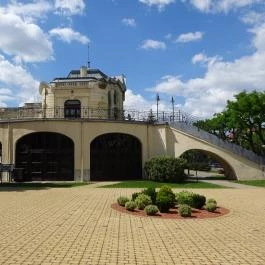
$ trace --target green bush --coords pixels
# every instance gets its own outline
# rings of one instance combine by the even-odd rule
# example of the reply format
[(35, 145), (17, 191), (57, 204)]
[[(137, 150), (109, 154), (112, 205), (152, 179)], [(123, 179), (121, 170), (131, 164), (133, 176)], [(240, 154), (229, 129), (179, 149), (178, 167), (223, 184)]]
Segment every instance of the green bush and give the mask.
[(142, 210), (143, 209), (148, 205), (151, 205), (152, 204), (152, 200), (151, 200), (150, 196), (143, 194), (139, 194), (135, 200), (136, 204), (138, 209)]
[(193, 200), (192, 207), (198, 209), (202, 209), (205, 204), (206, 200), (206, 197), (203, 195), (198, 194), (194, 193), (193, 192), (192, 197)]
[(138, 195), (142, 193), (140, 192), (136, 192), (132, 194), (132, 201), (136, 201), (135, 200), (138, 196)]
[(153, 215), (157, 214), (157, 213), (159, 210), (157, 206), (155, 205), (149, 205), (145, 207), (144, 210), (147, 215)]
[(176, 202), (178, 205), (183, 204), (189, 205), (189, 206), (193, 207), (193, 193), (188, 191), (182, 191), (178, 193), (177, 192), (175, 196)]
[(215, 203), (211, 202), (210, 203), (206, 203), (205, 209), (210, 212), (214, 212), (216, 210), (217, 206)]
[(181, 204), (183, 205), (179, 205), (178, 211), (181, 216), (184, 217), (190, 217), (191, 215), (192, 210), (190, 206), (186, 204)]
[(119, 196), (121, 197), (118, 197), (117, 201), (119, 205), (124, 207), (126, 203), (126, 202), (130, 201), (128, 200), (130, 199), (124, 196)]
[(152, 200), (152, 204), (154, 204), (155, 206), (156, 202), (157, 193), (155, 189), (156, 188), (148, 188), (144, 190), (143, 191), (142, 193), (146, 195), (150, 196), (151, 200)]
[(148, 178), (155, 181), (166, 182), (183, 182), (185, 178), (185, 175), (184, 170), (186, 166), (186, 160), (182, 158), (164, 157), (154, 157), (145, 163), (144, 167), (145, 173), (147, 177)]
[(161, 213), (165, 213), (169, 212), (169, 210), (171, 207), (172, 202), (171, 201), (170, 197), (163, 194), (158, 194), (157, 197), (156, 205), (158, 206), (159, 210)]
[(137, 206), (135, 202), (133, 201), (127, 201), (125, 204), (125, 206), (126, 210), (133, 211), (134, 211)]
[(158, 191), (157, 196), (159, 195), (160, 196), (167, 196), (169, 198), (170, 202), (170, 207), (174, 207), (175, 205), (175, 195), (171, 188), (169, 186), (165, 185), (164, 185), (159, 189), (159, 193)]
[(208, 204), (209, 203), (213, 203), (217, 205), (217, 201), (215, 199), (211, 198), (209, 199), (207, 199), (206, 203)]

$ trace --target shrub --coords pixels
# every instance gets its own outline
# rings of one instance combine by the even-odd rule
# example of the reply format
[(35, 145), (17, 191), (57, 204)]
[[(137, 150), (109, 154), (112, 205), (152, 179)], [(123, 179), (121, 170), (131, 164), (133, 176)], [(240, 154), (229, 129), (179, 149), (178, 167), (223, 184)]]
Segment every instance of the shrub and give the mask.
[(119, 205), (124, 207), (126, 203), (126, 202), (130, 201), (128, 200), (130, 199), (124, 196), (119, 196), (121, 197), (118, 197), (117, 201)]
[(135, 200), (136, 204), (138, 209), (143, 209), (148, 205), (152, 204), (152, 200), (151, 200), (150, 196), (143, 194), (139, 194)]
[(175, 196), (176, 202), (177, 204), (182, 205), (180, 204), (185, 204), (191, 206), (192, 208), (193, 204), (193, 193), (188, 191), (182, 191), (178, 193), (177, 192)]
[(207, 203), (205, 207), (206, 210), (210, 212), (214, 212), (216, 210), (217, 206), (215, 203), (209, 202), (211, 203)]
[(192, 195), (193, 202), (192, 203), (192, 207), (193, 207), (197, 209), (202, 209), (203, 205), (204, 206), (206, 201), (206, 197), (202, 195), (194, 193)]
[(137, 206), (135, 202), (133, 201), (127, 201), (125, 204), (125, 206), (126, 210), (133, 211), (134, 211)]
[(190, 217), (191, 215), (192, 210), (190, 206), (186, 204), (181, 204), (183, 205), (180, 205), (178, 210), (180, 215), (183, 217)]
[(140, 192), (136, 192), (132, 194), (132, 201), (136, 201), (135, 200), (138, 196), (138, 195), (142, 193)]
[(209, 203), (213, 203), (217, 205), (217, 201), (215, 199), (211, 198), (209, 199), (208, 199), (206, 203), (208, 204)]
[(182, 158), (164, 157), (154, 157), (145, 163), (144, 167), (145, 173), (147, 177), (148, 178), (155, 181), (166, 182), (183, 182), (185, 178), (185, 175), (184, 170), (186, 166), (186, 160)]
[(151, 200), (152, 200), (152, 204), (154, 204), (155, 206), (156, 202), (157, 193), (155, 189), (156, 188), (148, 188), (144, 190), (143, 191), (142, 193), (146, 195), (150, 196)]
[(171, 188), (169, 186), (165, 185), (163, 185), (160, 189), (158, 193), (157, 192), (157, 197), (158, 195), (163, 197), (164, 196), (168, 197), (170, 202), (170, 207), (174, 207), (175, 205), (175, 195)]
[(163, 213), (167, 213), (171, 207), (172, 202), (171, 201), (170, 197), (163, 194), (159, 194), (158, 192), (156, 203), (158, 207), (160, 212)]
[(147, 215), (155, 215), (159, 210), (157, 206), (155, 205), (149, 205), (145, 207), (144, 210)]

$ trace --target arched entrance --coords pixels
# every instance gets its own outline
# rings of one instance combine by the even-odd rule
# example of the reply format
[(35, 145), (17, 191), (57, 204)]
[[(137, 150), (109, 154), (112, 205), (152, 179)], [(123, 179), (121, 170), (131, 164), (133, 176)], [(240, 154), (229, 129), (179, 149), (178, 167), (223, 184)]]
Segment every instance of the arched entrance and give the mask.
[(141, 144), (139, 140), (135, 137), (131, 135), (119, 133), (111, 133), (107, 134), (104, 134), (97, 137), (91, 142), (90, 148), (91, 176), (91, 180), (119, 180), (138, 179), (142, 178), (142, 157)]
[(66, 100), (64, 104), (64, 117), (67, 118), (80, 118), (81, 116), (81, 104), (79, 100)]
[(24, 168), (24, 181), (42, 181), (49, 180), (53, 181), (58, 180), (62, 180), (67, 181), (74, 180), (74, 144), (72, 140), (66, 136), (58, 133), (46, 132), (37, 132), (39, 133), (34, 133), (24, 136), (17, 141), (16, 148), (16, 168)]

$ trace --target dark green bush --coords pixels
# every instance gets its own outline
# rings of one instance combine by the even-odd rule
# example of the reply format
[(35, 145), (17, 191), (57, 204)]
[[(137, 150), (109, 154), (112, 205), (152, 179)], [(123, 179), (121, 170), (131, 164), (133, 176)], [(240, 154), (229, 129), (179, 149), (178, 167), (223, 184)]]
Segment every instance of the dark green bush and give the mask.
[(206, 203), (205, 208), (206, 210), (210, 212), (214, 212), (216, 210), (217, 206), (215, 203), (209, 202), (211, 203)]
[(190, 217), (191, 215), (192, 210), (190, 206), (186, 204), (181, 204), (183, 205), (179, 205), (178, 211), (181, 216), (184, 217)]
[(183, 204), (184, 204), (188, 205), (192, 207), (193, 205), (193, 193), (188, 191), (182, 191), (178, 193), (177, 192), (175, 196), (176, 202), (178, 205)]
[(185, 178), (185, 175), (184, 170), (186, 166), (186, 160), (182, 158), (164, 157), (155, 157), (146, 162), (144, 166), (146, 176), (150, 179), (155, 181), (166, 182), (183, 182)]
[(207, 199), (206, 203), (208, 204), (209, 203), (213, 203), (217, 205), (217, 201), (215, 199), (211, 198), (209, 199)]
[(117, 201), (119, 205), (124, 207), (126, 203), (126, 202), (130, 201), (128, 200), (130, 199), (124, 196), (119, 196), (121, 197), (118, 197)]
[(155, 205), (149, 205), (145, 207), (144, 210), (147, 215), (153, 215), (157, 214), (157, 213), (159, 210), (157, 206)]
[(163, 185), (160, 189), (158, 193), (157, 192), (157, 197), (158, 195), (161, 196), (167, 196), (169, 198), (170, 202), (170, 207), (174, 207), (175, 205), (175, 195), (171, 188), (169, 186), (165, 185)]
[(129, 201), (125, 203), (125, 208), (130, 211), (134, 211), (137, 206), (135, 202), (133, 201)]
[(138, 209), (142, 210), (143, 209), (148, 205), (151, 205), (152, 204), (152, 200), (151, 200), (150, 196), (143, 194), (139, 194), (135, 200), (136, 204)]
[(148, 188), (144, 190), (143, 191), (142, 193), (147, 195), (150, 196), (151, 200), (152, 200), (152, 204), (156, 205), (154, 204), (156, 204), (156, 199), (157, 193), (155, 189), (156, 188)]
[(132, 201), (136, 201), (135, 200), (138, 196), (138, 195), (142, 193), (140, 192), (136, 192), (132, 194)]
[(166, 195), (162, 194), (158, 194), (157, 197), (156, 205), (158, 206), (159, 210), (161, 213), (165, 213), (169, 212), (169, 210), (171, 207), (172, 202), (171, 201), (170, 197)]
[(192, 197), (193, 201), (191, 206), (194, 208), (198, 209), (202, 209), (205, 204), (206, 200), (206, 197), (203, 195), (198, 194), (194, 193), (193, 192)]

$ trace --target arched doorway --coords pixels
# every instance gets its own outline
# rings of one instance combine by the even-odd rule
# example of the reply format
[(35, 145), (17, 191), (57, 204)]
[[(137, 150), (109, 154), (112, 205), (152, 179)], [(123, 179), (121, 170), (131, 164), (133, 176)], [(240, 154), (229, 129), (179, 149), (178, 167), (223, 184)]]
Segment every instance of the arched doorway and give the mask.
[(104, 134), (97, 137), (92, 141), (90, 146), (90, 150), (91, 174), (91, 180), (119, 180), (138, 179), (142, 178), (142, 157), (141, 144), (139, 140), (135, 137), (131, 135), (119, 133), (110, 133), (108, 134)]
[(66, 100), (64, 104), (64, 117), (67, 118), (80, 118), (81, 116), (81, 104), (79, 100)]
[(72, 140), (66, 136), (58, 133), (46, 132), (37, 132), (39, 133), (34, 133), (24, 136), (17, 141), (16, 148), (16, 168), (23, 168), (24, 181), (42, 181), (49, 180), (53, 181), (58, 180), (62, 180), (67, 181), (74, 180), (74, 144)]

